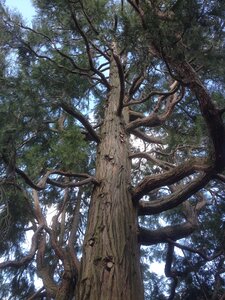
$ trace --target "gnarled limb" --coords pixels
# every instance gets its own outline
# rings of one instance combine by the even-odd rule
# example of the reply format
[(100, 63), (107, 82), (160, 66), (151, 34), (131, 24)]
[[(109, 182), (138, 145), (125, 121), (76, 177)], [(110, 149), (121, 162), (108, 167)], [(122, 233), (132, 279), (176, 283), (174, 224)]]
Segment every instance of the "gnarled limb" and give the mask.
[(205, 163), (200, 159), (194, 159), (194, 160), (186, 162), (168, 171), (161, 174), (146, 176), (137, 186), (134, 190), (132, 199), (136, 202), (138, 201), (145, 195), (154, 189), (158, 188), (163, 186), (172, 184), (198, 171), (203, 171), (208, 173), (211, 169), (211, 166)]
[(178, 189), (173, 193), (171, 195), (161, 199), (152, 201), (140, 201), (139, 204), (139, 215), (148, 215), (157, 214), (164, 211), (174, 208), (185, 201), (202, 188), (208, 183), (212, 176), (204, 174), (203, 175), (198, 177), (198, 178), (193, 179), (190, 183), (185, 184), (183, 187)]
[(168, 239), (177, 240), (188, 236), (192, 233), (197, 229), (197, 223), (195, 222), (196, 223), (185, 222), (185, 223), (177, 225), (164, 227), (153, 231), (148, 229), (143, 228), (139, 228), (138, 233), (138, 239), (140, 244), (143, 245), (153, 245), (159, 243), (167, 243)]

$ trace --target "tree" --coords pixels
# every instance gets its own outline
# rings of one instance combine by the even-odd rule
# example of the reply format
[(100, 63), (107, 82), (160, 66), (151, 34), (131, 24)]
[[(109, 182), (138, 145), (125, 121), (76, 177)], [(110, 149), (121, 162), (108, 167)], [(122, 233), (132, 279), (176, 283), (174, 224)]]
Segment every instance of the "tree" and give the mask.
[[(144, 286), (147, 299), (222, 299), (224, 286), (224, 231), (223, 224), (225, 167), (224, 84), (224, 4), (220, 1), (126, 1), (86, 0), (82, 1), (34, 0), (37, 13), (32, 28), (25, 25), (20, 16), (9, 13), (1, 2), (1, 60), (5, 63), (1, 75), (1, 129), (0, 142), (1, 164), (1, 198), (0, 215), (2, 243), (0, 249), (4, 261), (0, 262), (2, 291), (1, 296), (19, 299), (144, 299)], [(148, 258), (149, 264), (154, 258), (165, 262), (165, 275), (171, 280), (164, 282), (141, 262), (141, 255)], [(37, 290), (36, 275), (42, 280), (42, 287)], [(29, 235), (31, 239), (29, 251), (24, 244)], [(10, 59), (16, 63), (16, 69), (9, 66)], [(53, 215), (50, 222), (48, 214), (51, 210)], [(140, 251), (140, 245), (149, 246)]]

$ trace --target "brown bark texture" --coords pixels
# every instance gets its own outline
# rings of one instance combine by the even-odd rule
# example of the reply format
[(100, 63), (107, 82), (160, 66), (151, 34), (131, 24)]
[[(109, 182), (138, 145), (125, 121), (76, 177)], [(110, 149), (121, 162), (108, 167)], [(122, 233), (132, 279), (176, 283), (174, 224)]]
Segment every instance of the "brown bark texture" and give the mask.
[(139, 246), (137, 240), (137, 212), (132, 203), (131, 194), (129, 190), (130, 178), (130, 167), (128, 137), (125, 131), (127, 115), (125, 110), (122, 115), (118, 115), (118, 110), (120, 94), (120, 85), (117, 68), (113, 60), (110, 74), (111, 80), (111, 89), (105, 111), (104, 123), (101, 128), (101, 141), (98, 147), (96, 166), (96, 177), (99, 183), (94, 189), (89, 212), (89, 221), (84, 243), (83, 254), (76, 296), (76, 299), (102, 300), (143, 299), (143, 291), (140, 268)]

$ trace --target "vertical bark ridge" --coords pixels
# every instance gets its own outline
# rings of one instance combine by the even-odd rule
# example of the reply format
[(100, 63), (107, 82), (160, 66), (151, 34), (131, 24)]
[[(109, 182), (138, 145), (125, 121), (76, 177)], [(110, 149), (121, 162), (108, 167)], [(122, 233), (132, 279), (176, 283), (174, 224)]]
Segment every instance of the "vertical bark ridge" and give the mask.
[(81, 300), (87, 299), (92, 300), (116, 300), (125, 299), (134, 300), (143, 299), (143, 290), (140, 272), (139, 253), (139, 249), (137, 241), (137, 214), (136, 210), (133, 206), (129, 190), (130, 178), (130, 171), (129, 148), (128, 137), (125, 130), (126, 120), (126, 111), (119, 117), (117, 112), (119, 103), (120, 87), (118, 72), (115, 62), (112, 58), (112, 64), (110, 74), (110, 80), (111, 88), (105, 113), (104, 123), (101, 128), (101, 141), (98, 147), (96, 166), (96, 176), (101, 185), (94, 187), (89, 214), (89, 221), (84, 243), (83, 255), (81, 267), (81, 272), (78, 287), (77, 298)]

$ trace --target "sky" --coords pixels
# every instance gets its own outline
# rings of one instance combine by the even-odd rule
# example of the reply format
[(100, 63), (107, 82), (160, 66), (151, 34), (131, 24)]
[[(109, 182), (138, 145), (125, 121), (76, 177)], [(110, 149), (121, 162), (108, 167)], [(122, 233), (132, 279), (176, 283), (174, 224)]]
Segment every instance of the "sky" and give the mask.
[(14, 9), (21, 13), (26, 21), (31, 22), (32, 17), (35, 15), (35, 11), (33, 6), (32, 5), (32, 1), (30, 0), (6, 0), (5, 2), (6, 6), (10, 8), (11, 10), (15, 10)]

